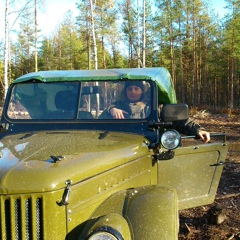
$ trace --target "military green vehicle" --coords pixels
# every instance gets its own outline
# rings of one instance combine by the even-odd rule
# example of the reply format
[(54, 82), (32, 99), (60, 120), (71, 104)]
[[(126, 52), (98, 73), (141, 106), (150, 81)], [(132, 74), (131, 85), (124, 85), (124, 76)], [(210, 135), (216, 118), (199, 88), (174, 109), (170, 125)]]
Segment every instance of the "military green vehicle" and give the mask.
[[(16, 79), (9, 88), (2, 113), (0, 143), (1, 150), (0, 163), (0, 240), (59, 240), (63, 239), (70, 240), (78, 239), (95, 240), (145, 240), (178, 239), (179, 219), (179, 210), (213, 203), (228, 149), (224, 134), (219, 133), (220, 139), (207, 144), (195, 140), (195, 136), (180, 135), (172, 126), (175, 121), (180, 121), (188, 118), (188, 106), (184, 104), (177, 104), (175, 93), (169, 72), (163, 68), (138, 69), (46, 71), (30, 73)], [(134, 105), (131, 113), (126, 114), (124, 119), (113, 118), (109, 111), (109, 106), (120, 97), (125, 83), (133, 81), (141, 83), (144, 88), (148, 110), (144, 114), (134, 115)], [(163, 104), (160, 118), (158, 112), (159, 104)]]

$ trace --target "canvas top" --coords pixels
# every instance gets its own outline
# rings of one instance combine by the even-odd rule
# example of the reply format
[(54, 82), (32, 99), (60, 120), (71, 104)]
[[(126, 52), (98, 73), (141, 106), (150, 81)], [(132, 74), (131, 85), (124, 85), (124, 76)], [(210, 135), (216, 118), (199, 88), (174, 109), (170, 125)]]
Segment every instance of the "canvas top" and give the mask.
[(88, 70), (63, 70), (41, 71), (37, 72), (29, 73), (18, 78), (12, 83), (26, 82), (27, 81), (36, 80), (44, 82), (77, 81), (96, 81), (124, 80), (151, 80), (155, 81), (158, 87), (159, 97), (159, 103), (176, 103), (176, 97), (175, 92), (170, 73), (167, 69), (160, 67), (154, 68), (136, 68), (114, 69), (110, 69)]

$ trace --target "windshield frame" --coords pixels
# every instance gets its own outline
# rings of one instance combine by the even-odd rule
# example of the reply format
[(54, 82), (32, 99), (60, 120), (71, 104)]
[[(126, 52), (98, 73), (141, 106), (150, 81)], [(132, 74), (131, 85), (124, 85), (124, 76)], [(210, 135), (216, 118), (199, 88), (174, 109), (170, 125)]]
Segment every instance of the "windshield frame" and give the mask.
[[(54, 122), (52, 123), (60, 122), (58, 123), (65, 122), (69, 123), (78, 122), (98, 122), (107, 121), (112, 123), (113, 119), (101, 119), (97, 118), (91, 119), (82, 119), (78, 118), (79, 111), (76, 110), (75, 114), (74, 112), (74, 117), (66, 119), (66, 118), (51, 119), (47, 118), (42, 118), (40, 117), (36, 119), (25, 119), (21, 118), (19, 119), (15, 118), (11, 118), (8, 113), (8, 110), (11, 103), (11, 97), (14, 92), (15, 88), (19, 86), (19, 84), (67, 84), (65, 85), (72, 84), (78, 84), (79, 86), (79, 90), (77, 94), (78, 101), (77, 105), (77, 109), (80, 109), (80, 102), (82, 97), (81, 95), (82, 91), (80, 91), (80, 90), (84, 83), (88, 82), (87, 80), (85, 81), (71, 81), (73, 82), (68, 81), (64, 82), (65, 81), (59, 82), (51, 82), (45, 83), (32, 80), (34, 81), (29, 81), (22, 83), (13, 84), (10, 86), (8, 94), (6, 99), (5, 104), (3, 115), (6, 120), (11, 123), (40, 123), (38, 122), (45, 123), (43, 122), (49, 123)], [(155, 107), (153, 106), (154, 88), (155, 82), (151, 80), (145, 80), (139, 79), (139, 81), (143, 81), (149, 84), (150, 94), (152, 101), (150, 101), (150, 107), (152, 111)], [(152, 119), (152, 112), (150, 112), (150, 113), (146, 118), (140, 119), (114, 119), (114, 123), (126, 121), (134, 122), (139, 121), (148, 121), (151, 117)], [(130, 81), (127, 79), (121, 79), (119, 80), (112, 80), (114, 81), (107, 80), (106, 82), (114, 83), (119, 82)], [(97, 82), (105, 82), (104, 80), (100, 80), (98, 81), (94, 81)], [(92, 81), (88, 81), (92, 83), (94, 82)], [(34, 88), (37, 85), (33, 85)]]

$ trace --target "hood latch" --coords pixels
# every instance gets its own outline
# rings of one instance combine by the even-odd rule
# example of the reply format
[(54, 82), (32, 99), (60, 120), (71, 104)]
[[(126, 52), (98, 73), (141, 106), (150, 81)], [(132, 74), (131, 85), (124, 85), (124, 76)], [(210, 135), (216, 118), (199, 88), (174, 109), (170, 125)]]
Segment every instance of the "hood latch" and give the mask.
[(66, 187), (62, 196), (62, 200), (59, 202), (57, 202), (58, 206), (68, 205), (68, 201), (70, 193), (70, 189), (72, 181), (70, 180), (66, 180), (65, 185), (66, 183)]

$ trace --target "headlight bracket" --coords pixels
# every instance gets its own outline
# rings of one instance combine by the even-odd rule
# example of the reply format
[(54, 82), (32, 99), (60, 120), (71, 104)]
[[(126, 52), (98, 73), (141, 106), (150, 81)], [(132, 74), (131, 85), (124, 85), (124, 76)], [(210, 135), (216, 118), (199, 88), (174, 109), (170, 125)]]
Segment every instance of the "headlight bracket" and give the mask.
[(176, 153), (172, 150), (168, 150), (170, 151), (163, 151), (159, 153), (155, 154), (152, 156), (153, 158), (152, 157), (153, 165), (158, 161), (161, 160), (169, 160), (173, 158), (174, 158), (175, 154)]

